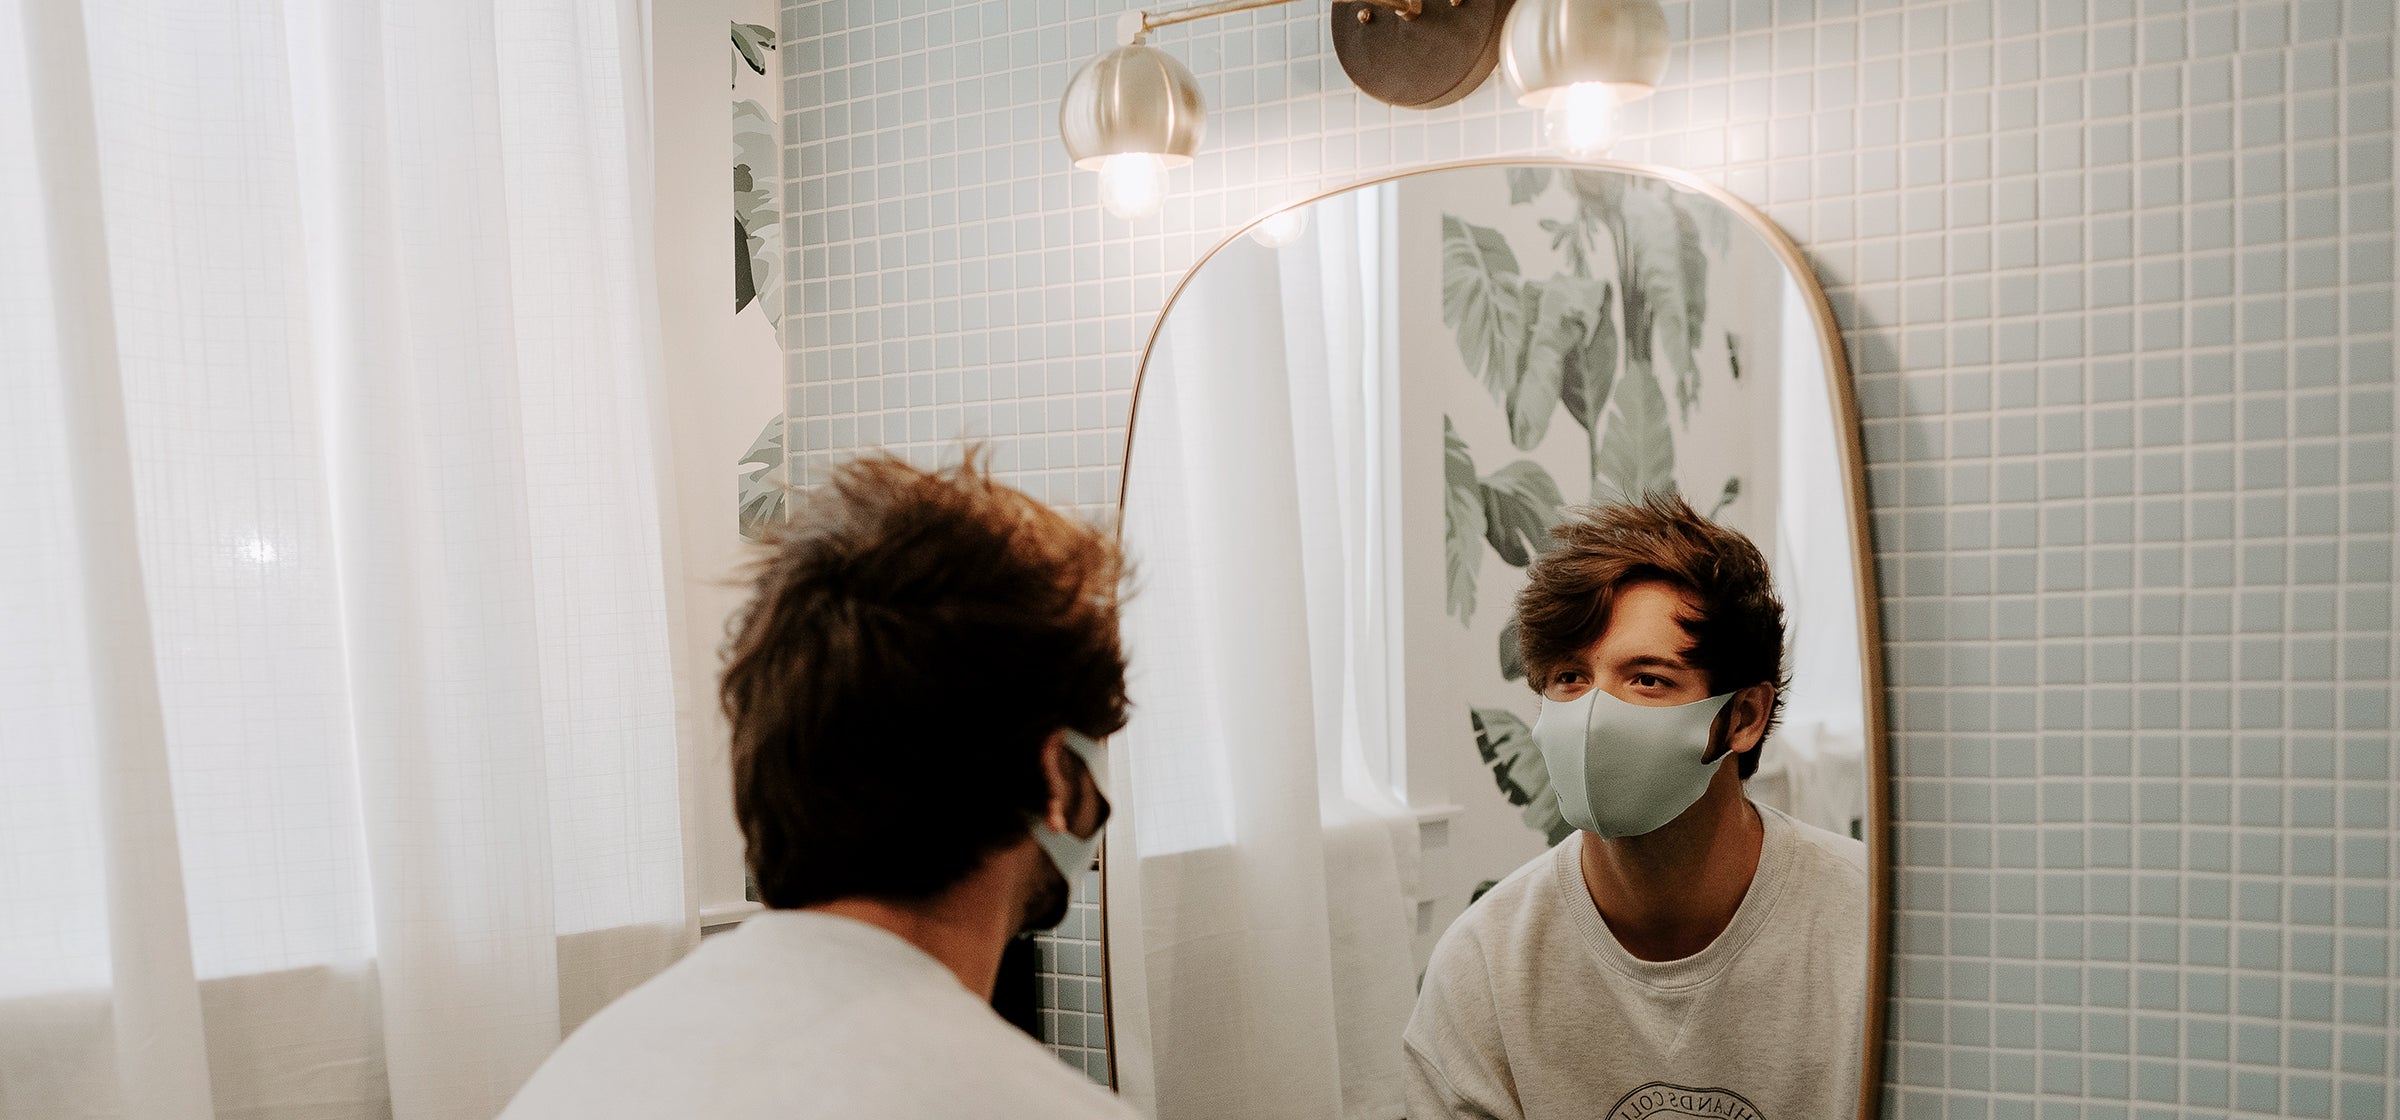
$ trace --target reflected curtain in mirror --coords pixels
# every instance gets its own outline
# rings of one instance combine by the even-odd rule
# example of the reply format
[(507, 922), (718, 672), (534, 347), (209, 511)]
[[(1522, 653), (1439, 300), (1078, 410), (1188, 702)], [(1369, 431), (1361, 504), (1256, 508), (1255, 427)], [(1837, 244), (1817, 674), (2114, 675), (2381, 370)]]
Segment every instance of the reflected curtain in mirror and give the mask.
[[(1406, 1021), (1415, 988), (1404, 896), (1414, 882), (1414, 826), (1365, 755), (1391, 721), (1383, 673), (1351, 671), (1358, 654), (1372, 663), (1384, 647), (1392, 587), (1365, 558), (1389, 548), (1391, 481), (1382, 471), (1385, 294), (1376, 254), (1389, 207), (1368, 193), (1316, 214), (1323, 251), (1249, 257), (1236, 281), (1201, 293), (1193, 328), (1163, 333), (1153, 354), (1163, 366), (1207, 373), (1159, 379), (1141, 404), (1146, 470), (1131, 475), (1126, 538), (1140, 560), (1126, 628), (1136, 639), (1131, 696), (1143, 719), (1113, 741), (1126, 786), (1109, 840), (1111, 975), (1121, 1089), (1160, 1117), (1388, 1115), (1400, 1102), (1400, 1056), (1386, 1044)], [(1223, 433), (1239, 431), (1243, 454), (1222, 456)]]

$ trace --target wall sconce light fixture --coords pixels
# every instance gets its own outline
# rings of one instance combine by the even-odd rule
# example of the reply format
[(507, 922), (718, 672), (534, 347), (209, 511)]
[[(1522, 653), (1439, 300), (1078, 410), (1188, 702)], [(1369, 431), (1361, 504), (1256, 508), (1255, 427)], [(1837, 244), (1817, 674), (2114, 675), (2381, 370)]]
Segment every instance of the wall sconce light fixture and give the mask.
[[(1475, 90), (1498, 64), (1523, 105), (1542, 108), (1545, 141), (1572, 158), (1596, 158), (1614, 141), (1616, 106), (1651, 94), (1667, 66), (1668, 26), (1659, 0), (1330, 0), (1332, 38), (1338, 62), (1363, 93), (1396, 107), (1430, 109), (1453, 103)], [(1060, 136), (1078, 167), (1100, 171), (1102, 203), (1111, 214), (1130, 219), (1156, 212), (1166, 193), (1166, 171), (1192, 162), (1207, 114), (1195, 78), (1182, 64), (1144, 41), (1160, 27), (1291, 2), (1295, 0), (1220, 0), (1163, 12), (1132, 11), (1120, 17), (1117, 36), (1123, 45), (1093, 58), (1070, 82), (1060, 105)]]
[[(1200, 139), (1206, 111), (1191, 71), (1144, 40), (1156, 29), (1199, 19), (1294, 2), (1290, 0), (1220, 0), (1164, 12), (1133, 11), (1119, 17), (1119, 46), (1092, 59), (1070, 81), (1060, 106), (1060, 137), (1078, 167), (1100, 171), (1103, 206), (1118, 217), (1133, 218), (1155, 212), (1165, 195), (1165, 170), (1189, 164)], [(1362, 92), (1394, 106), (1429, 109), (1452, 103), (1479, 86), (1498, 61), (1502, 25), (1513, 0), (1331, 0), (1331, 29), (1337, 59)]]
[(1542, 108), (1544, 141), (1570, 158), (1587, 159), (1603, 154), (1614, 140), (1616, 106), (1651, 95), (1667, 66), (1669, 47), (1668, 24), (1659, 0), (1520, 0), (1506, 19), (1499, 67), (1522, 105)]

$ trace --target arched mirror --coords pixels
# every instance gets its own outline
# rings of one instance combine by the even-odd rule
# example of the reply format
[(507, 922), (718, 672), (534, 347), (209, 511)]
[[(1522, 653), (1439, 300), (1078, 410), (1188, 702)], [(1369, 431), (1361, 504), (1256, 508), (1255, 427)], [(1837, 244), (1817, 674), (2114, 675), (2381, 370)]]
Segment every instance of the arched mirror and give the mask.
[[(1801, 255), (1760, 213), (1700, 180), (1650, 167), (1532, 163), (1447, 166), (1356, 186), (1267, 218), (1211, 251), (1172, 295), (1146, 351), (1128, 449), (1121, 529), (1137, 575), (1126, 619), (1135, 715), (1110, 748), (1115, 799), (1106, 875), (1110, 1034), (1119, 1089), (1156, 1117), (1814, 1117), (1872, 1113), (1879, 1072), (1888, 873), (1879, 651), (1856, 416), (1836, 325)], [(1736, 561), (1747, 547), (1782, 601), (1782, 681), (1755, 590), (1762, 574)]]

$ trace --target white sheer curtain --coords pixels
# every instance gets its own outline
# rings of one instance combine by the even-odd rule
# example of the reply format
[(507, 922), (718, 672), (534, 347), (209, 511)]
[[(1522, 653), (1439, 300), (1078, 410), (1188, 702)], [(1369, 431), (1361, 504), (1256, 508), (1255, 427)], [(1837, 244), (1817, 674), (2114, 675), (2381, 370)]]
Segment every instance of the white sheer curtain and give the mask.
[(634, 0), (0, 0), (0, 686), (0, 1116), (21, 1117), (489, 1118), (573, 1023), (688, 945), (658, 468), (658, 364), (649, 280), (644, 35)]
[(1835, 440), (1841, 429), (1811, 313), (1797, 285), (1785, 280), (1780, 313), (1781, 484), (1774, 576), (1787, 613), (1787, 667), (1793, 680), (1781, 721), (1753, 779), (1753, 794), (1808, 822), (1841, 835), (1862, 835), (1867, 808), (1865, 705), (1879, 700), (1865, 695), (1859, 629), (1854, 537), (1848, 518), (1847, 479)]
[(1384, 428), (1380, 425), (1385, 261), (1377, 194), (1315, 205), (1309, 239), (1273, 253), (1243, 241), (1222, 252), (1180, 297), (1146, 374), (1124, 531), (1140, 582), (1127, 614), (1135, 721), (1115, 742), (1121, 813), (1109, 836), (1110, 951), (1120, 1082), (1136, 1105), (1158, 1117), (1397, 1118), (1403, 1106), (1400, 1035), (1415, 996), (1407, 899), (1415, 876), (1415, 826), (1378, 778), (1368, 756), (1388, 757), (1385, 549)]

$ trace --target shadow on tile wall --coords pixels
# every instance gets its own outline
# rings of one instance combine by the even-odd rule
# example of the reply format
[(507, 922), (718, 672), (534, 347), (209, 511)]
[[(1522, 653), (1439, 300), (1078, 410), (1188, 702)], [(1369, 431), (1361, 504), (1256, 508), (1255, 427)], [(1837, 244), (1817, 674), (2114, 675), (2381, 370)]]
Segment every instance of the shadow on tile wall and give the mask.
[[(1662, 94), (1632, 110), (1616, 157), (1692, 169), (1761, 206), (1807, 249), (1845, 328), (1860, 386), (1883, 588), (1896, 772), (1899, 922), (1887, 1094), (1905, 1117), (2393, 1116), (2396, 1043), (2393, 513), (2393, 2), (2207, 3), (2166, 0), (1699, 0), (1667, 5), (1677, 48)], [(1140, 339), (1181, 270), (1230, 229), (1262, 211), (1360, 177), (1427, 162), (1532, 151), (1536, 121), (1492, 87), (1433, 114), (1392, 110), (1357, 96), (1332, 60), (1323, 7), (1313, 2), (1171, 29), (1153, 38), (1199, 74), (1214, 115), (1205, 149), (1158, 217), (1127, 225), (1101, 213), (1092, 176), (1071, 171), (1055, 139), (1055, 101), (1074, 68), (1109, 40), (1119, 3), (788, 0), (783, 9), (792, 332), (788, 404), (802, 478), (869, 445), (931, 460), (962, 435), (989, 437), (1009, 478), (1054, 502), (1102, 513), (1113, 498)], [(1059, 962), (1092, 948), (1072, 935), (1053, 942)]]

